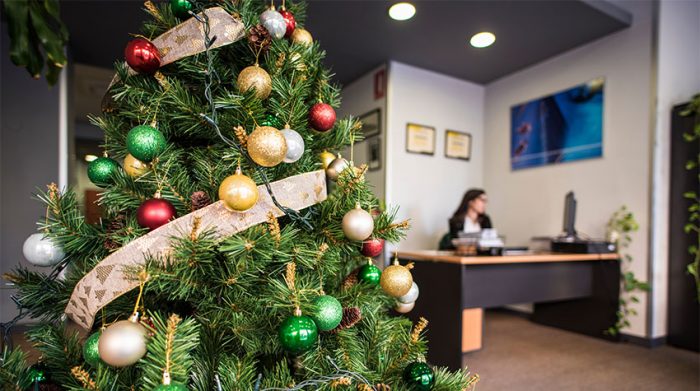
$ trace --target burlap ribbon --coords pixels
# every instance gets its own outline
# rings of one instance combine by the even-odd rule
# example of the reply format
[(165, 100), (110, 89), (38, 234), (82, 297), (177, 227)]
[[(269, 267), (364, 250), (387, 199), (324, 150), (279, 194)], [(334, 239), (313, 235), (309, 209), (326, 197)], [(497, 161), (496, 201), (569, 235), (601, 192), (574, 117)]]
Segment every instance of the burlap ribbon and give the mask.
[[(260, 198), (255, 206), (244, 213), (232, 212), (226, 209), (220, 201), (170, 222), (129, 243), (103, 260), (81, 279), (75, 287), (65, 311), (68, 316), (83, 328), (90, 329), (99, 310), (115, 299), (138, 286), (138, 281), (129, 273), (129, 269), (144, 264), (147, 257), (167, 257), (171, 250), (170, 243), (172, 237), (180, 237), (192, 232), (195, 219), (199, 219), (198, 232), (213, 229), (216, 238), (226, 237), (267, 220), (268, 211), (279, 217), (284, 213), (275, 206), (265, 187), (258, 186)], [(320, 170), (291, 177), (271, 183), (273, 192), (281, 205), (297, 210), (309, 207), (326, 199), (326, 179), (324, 170)]]

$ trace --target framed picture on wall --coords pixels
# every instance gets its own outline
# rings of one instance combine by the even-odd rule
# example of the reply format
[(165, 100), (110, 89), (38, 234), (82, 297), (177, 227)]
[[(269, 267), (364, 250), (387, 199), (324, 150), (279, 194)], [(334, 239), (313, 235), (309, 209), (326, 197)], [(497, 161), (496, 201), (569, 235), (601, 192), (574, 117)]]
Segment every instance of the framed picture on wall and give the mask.
[(367, 138), (381, 134), (381, 109), (376, 109), (359, 117), (359, 118), (363, 125), (362, 130), (363, 135)]
[(414, 153), (430, 155), (434, 155), (435, 149), (435, 128), (433, 127), (423, 125), (408, 123), (406, 127), (406, 151), (410, 153)]
[(378, 135), (365, 140), (367, 143), (367, 155), (368, 157), (367, 162), (369, 171), (375, 171), (381, 169), (381, 139)]
[(445, 139), (445, 156), (448, 158), (459, 159), (469, 161), (471, 156), (471, 145), (472, 137), (469, 133), (450, 130), (446, 130)]

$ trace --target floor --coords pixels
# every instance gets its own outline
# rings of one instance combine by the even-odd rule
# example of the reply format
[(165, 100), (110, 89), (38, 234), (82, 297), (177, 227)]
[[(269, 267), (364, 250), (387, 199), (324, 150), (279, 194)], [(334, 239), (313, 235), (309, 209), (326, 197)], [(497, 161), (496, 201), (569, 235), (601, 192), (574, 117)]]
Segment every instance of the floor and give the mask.
[(509, 313), (488, 311), (485, 318), (484, 350), (464, 355), (464, 362), (472, 373), (478, 373), (481, 379), (476, 387), (476, 391), (523, 391), (534, 390), (541, 391), (612, 390), (616, 391), (669, 390), (678, 391), (689, 390), (700, 391), (700, 354), (667, 346), (651, 349), (625, 343), (613, 343), (532, 323), (525, 318)]

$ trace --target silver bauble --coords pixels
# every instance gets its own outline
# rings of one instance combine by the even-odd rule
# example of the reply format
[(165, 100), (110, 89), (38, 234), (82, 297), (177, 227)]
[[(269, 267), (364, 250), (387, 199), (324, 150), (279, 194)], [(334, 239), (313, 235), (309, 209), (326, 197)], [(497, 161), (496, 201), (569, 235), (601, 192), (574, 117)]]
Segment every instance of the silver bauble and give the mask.
[(273, 9), (269, 9), (260, 14), (260, 22), (268, 31), (273, 38), (278, 39), (282, 38), (286, 32), (287, 26), (283, 16), (278, 12)]
[(287, 147), (287, 151), (283, 162), (288, 163), (292, 163), (297, 161), (302, 155), (304, 151), (305, 146), (304, 141), (300, 134), (293, 130), (288, 128), (283, 128), (281, 131), (286, 141)]
[(414, 282), (413, 282), (410, 289), (409, 290), (406, 294), (397, 298), (398, 302), (405, 304), (409, 304), (414, 302), (418, 299), (419, 295), (419, 289), (416, 283)]
[(23, 254), (27, 261), (36, 266), (51, 266), (60, 262), (65, 256), (65, 254), (60, 246), (54, 243), (52, 239), (45, 237), (43, 233), (34, 233), (26, 239), (23, 245)]
[(342, 171), (349, 167), (348, 161), (340, 156), (339, 156), (331, 162), (326, 170), (326, 174), (329, 179), (333, 181), (336, 181)]
[(146, 330), (140, 323), (130, 320), (122, 320), (111, 325), (104, 330), (99, 338), (98, 347), (100, 358), (106, 363), (112, 366), (118, 367), (122, 367), (134, 364), (146, 354)]
[(358, 205), (356, 207), (345, 214), (342, 221), (343, 232), (348, 239), (358, 241), (362, 241), (368, 238), (372, 235), (374, 228), (374, 221), (370, 213), (364, 210)]
[(397, 301), (395, 304), (394, 310), (399, 313), (400, 313), (404, 314), (409, 312), (414, 309), (415, 303), (416, 302), (406, 303), (402, 303)]

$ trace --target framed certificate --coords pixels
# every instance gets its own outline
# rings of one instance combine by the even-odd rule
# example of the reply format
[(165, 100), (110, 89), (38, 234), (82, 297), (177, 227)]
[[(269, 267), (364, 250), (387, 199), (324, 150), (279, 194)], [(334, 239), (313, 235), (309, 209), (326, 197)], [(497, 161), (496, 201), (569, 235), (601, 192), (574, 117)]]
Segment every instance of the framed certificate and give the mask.
[(359, 118), (363, 125), (362, 130), (364, 137), (367, 138), (381, 134), (381, 113), (380, 109), (376, 109), (372, 111), (363, 115)]
[(446, 130), (445, 141), (445, 156), (448, 158), (459, 159), (469, 161), (471, 156), (471, 136), (469, 133), (450, 130)]
[(406, 151), (412, 153), (424, 154), (429, 155), (434, 155), (435, 149), (435, 128), (427, 126), (409, 123), (406, 125)]

